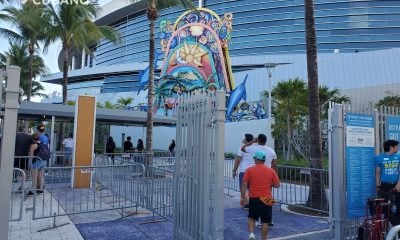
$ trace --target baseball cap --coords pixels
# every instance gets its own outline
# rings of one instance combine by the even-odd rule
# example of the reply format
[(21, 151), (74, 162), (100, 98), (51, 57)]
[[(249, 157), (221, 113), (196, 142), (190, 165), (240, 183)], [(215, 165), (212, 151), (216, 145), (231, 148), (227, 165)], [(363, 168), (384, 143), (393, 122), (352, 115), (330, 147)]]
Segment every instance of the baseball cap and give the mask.
[(265, 152), (260, 151), (256, 151), (254, 155), (253, 154), (253, 158), (254, 158), (261, 161), (265, 161), (266, 157), (264, 153)]

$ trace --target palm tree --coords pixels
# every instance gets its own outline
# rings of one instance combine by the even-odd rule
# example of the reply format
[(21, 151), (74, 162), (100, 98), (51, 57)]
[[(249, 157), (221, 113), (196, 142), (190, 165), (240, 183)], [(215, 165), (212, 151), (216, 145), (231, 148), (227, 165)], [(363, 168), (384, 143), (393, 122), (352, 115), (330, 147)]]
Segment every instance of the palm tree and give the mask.
[[(45, 97), (48, 96), (39, 92), (44, 90), (43, 86), (38, 81), (34, 80), (30, 81), (31, 79), (31, 73), (34, 79), (37, 76), (45, 75), (49, 71), (45, 65), (44, 60), (40, 56), (36, 55), (31, 56), (28, 50), (29, 43), (21, 40), (17, 40), (9, 43), (9, 49), (4, 53), (0, 54), (0, 67), (4, 67), (6, 63), (6, 58), (9, 57), (10, 59), (10, 64), (18, 66), (21, 68), (20, 82), (20, 86), (24, 92), (23, 96), (26, 96), (28, 99), (28, 94), (31, 96), (38, 96)], [(31, 88), (29, 91), (29, 83), (31, 83)]]
[[(289, 79), (288, 81), (280, 82), (277, 85), (272, 91), (272, 95), (274, 99), (274, 105), (276, 106), (274, 109), (274, 115), (284, 117), (284, 122), (281, 126), (283, 128), (279, 130), (274, 128), (275, 134), (279, 132), (278, 136), (281, 135), (282, 131), (286, 132), (287, 151), (285, 151), (285, 160), (289, 160), (292, 159), (292, 146), (293, 130), (299, 125), (299, 120), (303, 117), (307, 110), (306, 107), (306, 99), (307, 91), (305, 82), (298, 78), (293, 79)], [(276, 125), (276, 127), (280, 125)]]
[(42, 4), (35, 4), (31, 1), (27, 1), (22, 7), (23, 8), (10, 7), (3, 9), (0, 15), (0, 19), (7, 21), (11, 23), (17, 27), (18, 32), (3, 28), (0, 28), (0, 36), (9, 39), (14, 40), (20, 40), (28, 42), (29, 58), (28, 71), (28, 78), (26, 91), (27, 101), (29, 102), (31, 98), (32, 94), (33, 79), (34, 75), (33, 70), (33, 63), (34, 59), (35, 49), (39, 47), (39, 42), (44, 39), (46, 26), (49, 22), (49, 19), (44, 13)]
[(117, 102), (117, 104), (123, 108), (125, 108), (129, 106), (131, 103), (132, 105), (133, 99), (132, 97), (124, 98), (120, 97)]
[[(149, 27), (150, 31), (149, 38), (149, 63), (153, 63), (155, 54), (155, 38), (154, 34), (155, 28), (155, 22), (159, 16), (159, 9), (161, 9), (179, 5), (183, 6), (186, 9), (195, 9), (195, 7), (190, 0), (147, 0), (147, 15), (149, 22)], [(148, 96), (147, 124), (146, 133), (146, 148), (147, 152), (151, 153), (152, 151), (153, 119), (153, 115), (154, 90), (154, 64), (149, 64)]]
[[(306, 39), (307, 61), (308, 83), (308, 98), (309, 120), (310, 148), (310, 168), (321, 169), (322, 167), (322, 144), (320, 124), (320, 107), (317, 59), (317, 51), (316, 32), (314, 12), (314, 0), (305, 0), (305, 29)], [(328, 208), (327, 198), (324, 187), (322, 176), (318, 171), (311, 171), (311, 176), (309, 196), (308, 200), (306, 204), (307, 206), (315, 208), (320, 208), (324, 210)]]
[(97, 1), (90, 1), (89, 4), (78, 2), (79, 3), (73, 2), (59, 4), (56, 8), (52, 4), (46, 5), (45, 13), (50, 16), (52, 24), (49, 27), (46, 32), (45, 48), (49, 46), (49, 44), (57, 40), (61, 40), (62, 44), (63, 64), (63, 81), (62, 86), (63, 104), (67, 104), (68, 67), (69, 59), (69, 50), (73, 47), (80, 49), (84, 49), (88, 52), (90, 51), (89, 47), (94, 45), (102, 39), (106, 39), (115, 43), (119, 41), (119, 33), (109, 26), (97, 26), (93, 21), (95, 18), (99, 7)]

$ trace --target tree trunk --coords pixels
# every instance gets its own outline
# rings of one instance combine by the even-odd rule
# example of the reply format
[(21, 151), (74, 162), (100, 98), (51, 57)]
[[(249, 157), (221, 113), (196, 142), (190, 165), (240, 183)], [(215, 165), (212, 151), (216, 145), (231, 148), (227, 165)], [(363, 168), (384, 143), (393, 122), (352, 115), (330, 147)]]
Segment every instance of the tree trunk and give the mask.
[[(153, 119), (154, 109), (153, 111), (154, 93), (153, 89), (154, 87), (154, 71), (155, 71), (154, 67), (155, 43), (155, 38), (154, 34), (155, 28), (155, 22), (158, 18), (158, 14), (156, 0), (152, 0), (148, 7), (147, 16), (149, 20), (149, 27), (150, 31), (149, 42), (149, 69), (148, 92), (148, 102), (146, 130), (146, 152), (150, 155), (152, 154), (153, 142), (152, 144), (153, 128)], [(151, 165), (151, 158), (146, 156), (145, 165)]]
[(33, 43), (29, 43), (28, 47), (29, 55), (29, 61), (28, 78), (28, 92), (26, 93), (27, 95), (27, 102), (30, 102), (32, 93), (32, 89), (33, 73), (33, 65), (34, 49), (34, 45)]
[(287, 152), (285, 158), (285, 160), (291, 160), (292, 154), (292, 132), (291, 123), (290, 114), (288, 114), (287, 121), (287, 130), (286, 134), (287, 142)]
[[(320, 105), (318, 91), (318, 77), (317, 54), (316, 34), (314, 12), (314, 0), (305, 0), (305, 27), (306, 37), (307, 59), (308, 83), (308, 97), (309, 119), (310, 147), (310, 164), (311, 168), (322, 169), (322, 147), (320, 123)], [(311, 170), (310, 188), (308, 200), (306, 204), (309, 207), (315, 208), (323, 210), (328, 210), (328, 203), (322, 176), (321, 172), (317, 170)]]
[[(68, 84), (68, 74), (69, 66), (68, 68), (69, 54), (68, 56), (69, 52), (68, 53), (69, 48), (68, 48), (67, 44), (63, 44), (63, 51), (64, 55), (63, 66), (63, 76), (62, 89), (62, 93), (63, 105), (66, 105), (68, 100), (67, 97), (68, 92), (67, 88)], [(62, 149), (61, 149), (63, 138), (64, 140), (65, 127), (65, 123), (63, 120), (60, 124), (59, 139), (58, 150), (59, 148), (62, 152), (64, 150)]]

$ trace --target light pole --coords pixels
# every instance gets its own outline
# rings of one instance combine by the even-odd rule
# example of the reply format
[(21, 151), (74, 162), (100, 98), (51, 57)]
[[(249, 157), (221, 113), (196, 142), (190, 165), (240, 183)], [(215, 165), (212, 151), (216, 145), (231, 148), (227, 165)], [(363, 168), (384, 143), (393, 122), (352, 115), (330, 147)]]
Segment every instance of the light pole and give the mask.
[(272, 118), (272, 75), (272, 71), (275, 67), (279, 65), (278, 63), (267, 63), (264, 65), (267, 71), (268, 77), (268, 141), (266, 141), (270, 143), (270, 147), (274, 148), (274, 143), (272, 140), (272, 122), (271, 124)]

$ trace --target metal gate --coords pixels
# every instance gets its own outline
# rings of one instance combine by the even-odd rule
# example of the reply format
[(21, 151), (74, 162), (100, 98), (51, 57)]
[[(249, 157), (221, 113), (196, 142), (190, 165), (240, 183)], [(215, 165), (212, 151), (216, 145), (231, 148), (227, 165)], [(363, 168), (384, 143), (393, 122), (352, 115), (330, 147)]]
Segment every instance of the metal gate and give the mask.
[(173, 192), (174, 206), (173, 216), (174, 222), (174, 239), (223, 239), (223, 211), (224, 185), (223, 181), (224, 153), (225, 97), (224, 92), (219, 91), (217, 92), (193, 92), (188, 95), (184, 95), (179, 98), (177, 110), (178, 112), (176, 140), (177, 146), (174, 181), (174, 194)]
[[(352, 105), (334, 105), (330, 110), (329, 144), (330, 146), (329, 154), (330, 162), (330, 209), (330, 217), (332, 225), (332, 232), (334, 239), (357, 239), (357, 233), (358, 229), (364, 217), (352, 218), (347, 217), (347, 189), (346, 184), (349, 179), (346, 179), (346, 125), (344, 119), (347, 114), (363, 114), (374, 117), (374, 145), (375, 155), (383, 151), (382, 146), (383, 142), (387, 140), (385, 135), (387, 119), (389, 117), (400, 117), (400, 108), (381, 106), (378, 110), (373, 104), (356, 105)], [(360, 199), (360, 201), (366, 201), (366, 199)]]

